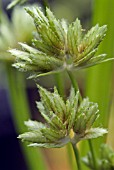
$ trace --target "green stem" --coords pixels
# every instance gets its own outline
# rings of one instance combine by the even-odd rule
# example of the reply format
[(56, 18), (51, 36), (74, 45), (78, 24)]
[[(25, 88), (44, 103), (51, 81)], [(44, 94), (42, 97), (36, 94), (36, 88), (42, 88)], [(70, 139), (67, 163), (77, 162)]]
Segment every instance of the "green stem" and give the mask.
[(75, 157), (77, 164), (77, 166), (78, 170), (81, 170), (81, 162), (78, 150), (76, 144), (72, 144), (73, 149)]
[[(79, 88), (75, 78), (72, 72), (68, 70), (67, 71), (68, 74), (72, 84), (75, 90), (75, 91), (79, 90)], [(91, 140), (88, 140), (89, 146), (91, 153), (93, 161), (93, 162), (95, 169), (96, 170), (97, 170), (97, 163), (94, 151)], [(80, 95), (79, 101), (81, 104), (82, 98), (81, 93)]]
[(97, 161), (95, 155), (94, 149), (93, 148), (92, 141), (89, 139), (88, 141), (91, 153), (93, 161), (94, 169), (97, 170)]
[(61, 73), (56, 73), (58, 74), (55, 74), (54, 78), (55, 76), (55, 80), (59, 94), (64, 98), (65, 91), (64, 90), (64, 83), (63, 79), (64, 81), (63, 76)]
[[(67, 72), (71, 81), (72, 84), (75, 90), (76, 91), (80, 91), (76, 80), (75, 79), (73, 72), (72, 72), (68, 70), (67, 71)], [(81, 104), (82, 98), (82, 97), (80, 93), (79, 100)]]

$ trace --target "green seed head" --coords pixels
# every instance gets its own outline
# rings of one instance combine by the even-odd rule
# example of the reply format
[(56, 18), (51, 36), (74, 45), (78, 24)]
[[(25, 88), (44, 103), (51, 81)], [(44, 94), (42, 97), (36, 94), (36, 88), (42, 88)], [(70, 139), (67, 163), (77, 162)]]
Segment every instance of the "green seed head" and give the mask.
[(92, 126), (98, 116), (98, 107), (96, 103), (94, 103), (90, 102), (88, 98), (84, 99), (80, 105), (79, 102), (79, 92), (75, 93), (75, 91), (72, 87), (71, 90), (70, 95), (66, 102), (65, 102), (59, 94), (55, 86), (54, 91), (53, 93), (50, 92), (38, 85), (41, 101), (37, 102), (37, 107), (39, 110), (41, 114), (44, 119), (45, 123), (30, 120), (24, 124), (28, 127), (29, 130), (30, 131), (18, 136), (24, 141), (26, 141), (30, 142), (30, 146), (48, 147), (46, 148), (54, 147), (61, 147), (70, 142), (74, 144), (75, 144), (81, 140), (95, 138), (96, 138), (108, 132), (104, 129), (100, 128), (92, 128)]
[(100, 63), (104, 61), (105, 54), (103, 54), (96, 56), (95, 55), (98, 49), (99, 44), (103, 40), (105, 35), (106, 35), (107, 27), (106, 25), (100, 27), (98, 24), (90, 29), (87, 33), (83, 31), (81, 24), (79, 19), (76, 19), (76, 21), (70, 24), (67, 23), (66, 20), (58, 20), (50, 10), (49, 8), (46, 8), (46, 17), (44, 14), (41, 9), (42, 8), (36, 7), (32, 8), (25, 8), (26, 12), (30, 15), (34, 22), (36, 29), (36, 33), (32, 41), (32, 47), (24, 43), (20, 43), (22, 50), (13, 49), (9, 50), (10, 53), (16, 57), (16, 62), (12, 65), (22, 71), (28, 71), (33, 73), (33, 77), (35, 78), (42, 75), (50, 74), (68, 69), (80, 69), (92, 66)]

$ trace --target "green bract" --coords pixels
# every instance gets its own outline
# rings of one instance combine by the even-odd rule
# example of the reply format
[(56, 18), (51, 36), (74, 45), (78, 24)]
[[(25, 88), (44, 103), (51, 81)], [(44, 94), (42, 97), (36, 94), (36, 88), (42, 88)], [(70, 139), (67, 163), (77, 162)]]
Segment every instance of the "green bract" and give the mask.
[[(114, 170), (114, 151), (106, 144), (102, 144), (100, 148), (100, 158), (97, 158), (97, 169), (100, 170)], [(89, 167), (94, 170), (94, 163), (93, 165), (92, 157), (90, 153), (89, 152), (87, 156), (83, 158), (83, 162)]]
[(36, 103), (39, 110), (45, 121), (45, 123), (30, 120), (24, 123), (28, 127), (29, 131), (23, 134), (19, 135), (19, 139), (20, 137), (23, 141), (27, 141), (30, 142), (29, 146), (34, 146), (50, 148), (53, 147), (61, 147), (70, 142), (74, 144), (75, 144), (81, 140), (87, 139), (96, 138), (103, 135), (103, 134), (107, 133), (107, 130), (100, 128), (92, 128), (93, 123), (95, 122), (98, 116), (98, 106), (96, 103), (90, 102), (88, 98), (86, 98), (82, 100), (81, 104), (79, 104), (79, 90), (76, 94), (74, 88), (71, 88), (70, 96), (69, 97), (65, 103), (58, 93), (57, 89), (55, 87), (53, 93), (50, 92), (40, 86), (38, 86), (41, 99), (41, 101)]
[(29, 8), (24, 8), (27, 12), (32, 18), (36, 27), (37, 32), (35, 38), (31, 41), (33, 42), (33, 46), (31, 47), (24, 43), (20, 43), (22, 50), (13, 49), (8, 51), (13, 55), (16, 56), (16, 61), (17, 62), (12, 65), (22, 71), (30, 71), (34, 72), (33, 77), (36, 77), (42, 75), (48, 74), (59, 71), (67, 69), (80, 69), (92, 66), (108, 60), (104, 60), (105, 54), (103, 54), (95, 56), (96, 51), (97, 52), (99, 44), (103, 39), (106, 33), (107, 27), (106, 25), (100, 27), (98, 24), (90, 29), (86, 34), (81, 25), (79, 19), (75, 19), (77, 20), (69, 25), (65, 20), (57, 20), (53, 14), (50, 10), (51, 9), (46, 8), (46, 17), (44, 14), (41, 10), (40, 8), (36, 7), (31, 9)]

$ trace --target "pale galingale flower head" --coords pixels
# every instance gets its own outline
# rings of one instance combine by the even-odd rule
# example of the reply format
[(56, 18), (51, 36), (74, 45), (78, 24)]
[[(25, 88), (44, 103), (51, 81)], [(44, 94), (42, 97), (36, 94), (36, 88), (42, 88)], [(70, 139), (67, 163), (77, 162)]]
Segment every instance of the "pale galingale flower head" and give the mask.
[(87, 33), (83, 30), (79, 19), (75, 19), (77, 20), (69, 25), (64, 19), (60, 20), (56, 19), (52, 12), (51, 12), (49, 8), (46, 8), (46, 17), (44, 14), (41, 9), (42, 8), (37, 7), (31, 8), (24, 8), (27, 12), (32, 18), (34, 22), (37, 32), (33, 40), (32, 39), (33, 45), (34, 46), (30, 46), (25, 43), (18, 43), (22, 46), (22, 50), (12, 49), (8, 51), (13, 55), (16, 56), (16, 62), (12, 65), (22, 71), (28, 71), (33, 72), (33, 77), (35, 77), (60, 71), (67, 69), (80, 69), (92, 66), (100, 63), (106, 61), (105, 59), (104, 61), (105, 54), (97, 55), (95, 56), (96, 53), (98, 49), (98, 47), (100, 43), (103, 39), (105, 35), (107, 30), (107, 26), (105, 25), (100, 27), (98, 24), (91, 28)]
[(75, 92), (74, 88), (71, 88), (71, 90), (69, 98), (65, 101), (64, 101), (58, 93), (57, 89), (55, 87), (53, 93), (50, 92), (40, 86), (38, 86), (41, 99), (41, 101), (37, 102), (37, 107), (39, 110), (45, 121), (45, 123), (30, 120), (24, 123), (29, 128), (29, 132), (26, 132), (18, 136), (24, 141), (28, 141), (30, 143), (29, 146), (34, 146), (50, 148), (53, 147), (61, 147), (70, 142), (74, 144), (78, 143), (81, 140), (96, 138), (103, 135), (103, 134), (107, 133), (107, 130), (100, 128), (92, 128), (93, 123), (95, 122), (99, 114), (98, 113), (98, 106), (96, 103), (90, 102), (88, 98), (83, 99), (81, 103), (79, 105), (79, 91)]

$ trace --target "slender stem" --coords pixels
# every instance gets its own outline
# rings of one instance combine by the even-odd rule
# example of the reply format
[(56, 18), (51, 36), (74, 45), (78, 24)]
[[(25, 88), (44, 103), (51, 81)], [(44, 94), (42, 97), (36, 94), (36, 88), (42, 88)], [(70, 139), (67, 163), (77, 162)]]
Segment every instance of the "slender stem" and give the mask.
[(64, 90), (64, 82), (63, 75), (61, 73), (57, 73), (56, 75), (55, 73), (55, 80), (59, 94), (64, 98), (65, 91)]
[[(97, 163), (94, 151), (91, 140), (89, 139), (88, 141), (90, 150), (92, 155), (93, 162), (95, 170), (97, 170)], [(75, 78), (72, 72), (68, 70), (67, 71), (67, 72), (71, 81), (73, 86), (75, 90), (75, 91), (79, 90), (79, 88)], [(79, 101), (81, 104), (82, 98), (81, 93), (80, 95)]]
[[(71, 81), (72, 84), (76, 92), (77, 91), (79, 90), (80, 91), (76, 80), (75, 79), (75, 78), (72, 72), (68, 70), (67, 71), (67, 72)], [(81, 94), (80, 93), (79, 100), (81, 104), (82, 98)]]
[(94, 169), (97, 170), (97, 161), (95, 155), (94, 149), (93, 148), (92, 141), (89, 139), (88, 141), (91, 152), (93, 161)]
[(76, 170), (76, 162), (74, 158), (74, 155), (71, 143), (70, 143), (66, 145), (67, 153), (69, 163), (70, 167), (72, 170)]
[(78, 170), (81, 170), (81, 162), (78, 150), (76, 144), (72, 144), (73, 149), (75, 157), (77, 164), (77, 166)]

